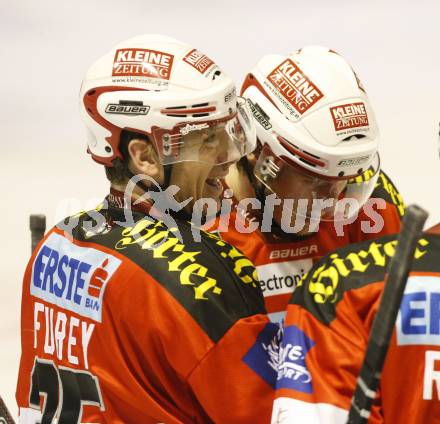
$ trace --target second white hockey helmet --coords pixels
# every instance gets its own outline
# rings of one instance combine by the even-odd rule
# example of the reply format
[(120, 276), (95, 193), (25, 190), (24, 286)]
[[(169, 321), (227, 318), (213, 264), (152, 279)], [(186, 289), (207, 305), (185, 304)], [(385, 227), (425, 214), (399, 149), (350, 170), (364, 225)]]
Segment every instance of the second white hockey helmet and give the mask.
[[(308, 46), (288, 56), (276, 55), (264, 56), (247, 77), (242, 88), (242, 95), (246, 98), (256, 123), (257, 138), (263, 146), (255, 168), (255, 175), (271, 190), (277, 193), (279, 197), (294, 196), (295, 190), (281, 193), (277, 179), (281, 176), (291, 178), (291, 186), (307, 182), (309, 191), (314, 198), (335, 197), (339, 200), (344, 197), (355, 199), (360, 208), (370, 196), (375, 185), (379, 171), (378, 143), (379, 135), (375, 117), (364, 89), (352, 68), (339, 54), (325, 47)], [(336, 209), (332, 209), (328, 216), (332, 220)], [(356, 212), (352, 207), (350, 213)]]

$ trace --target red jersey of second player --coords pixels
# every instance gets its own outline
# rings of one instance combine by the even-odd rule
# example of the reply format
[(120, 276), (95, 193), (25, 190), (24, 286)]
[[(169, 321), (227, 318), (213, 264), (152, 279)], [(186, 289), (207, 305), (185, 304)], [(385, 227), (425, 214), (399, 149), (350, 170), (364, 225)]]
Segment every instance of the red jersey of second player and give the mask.
[(373, 239), (383, 235), (397, 233), (400, 229), (400, 221), (404, 211), (404, 206), (401, 196), (389, 178), (381, 172), (371, 199), (383, 199), (385, 208), (381, 209), (374, 207), (361, 209), (356, 220), (350, 224), (339, 227), (332, 222), (321, 222), (318, 231), (309, 236), (301, 237), (283, 234), (279, 236), (274, 233), (263, 232), (259, 229), (246, 234), (237, 230), (237, 221), (244, 221), (240, 224), (245, 227), (250, 225), (252, 220), (259, 220), (258, 216), (249, 215), (243, 218), (235, 209), (229, 217), (226, 232), (220, 218), (219, 226), (221, 237), (242, 251), (255, 265), (257, 269), (261, 289), (265, 298), (266, 308), (272, 321), (281, 321), (284, 317), (287, 304), (296, 285), (318, 259), (334, 249), (365, 240)]

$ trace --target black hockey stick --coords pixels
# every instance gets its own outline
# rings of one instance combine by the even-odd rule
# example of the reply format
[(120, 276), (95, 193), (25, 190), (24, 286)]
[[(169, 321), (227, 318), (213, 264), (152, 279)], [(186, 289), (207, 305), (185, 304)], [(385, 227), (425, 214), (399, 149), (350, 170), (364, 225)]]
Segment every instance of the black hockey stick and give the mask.
[(426, 211), (416, 205), (410, 205), (404, 214), (402, 229), (399, 235), (395, 253), (390, 262), (378, 311), (373, 323), (363, 363), (354, 393), (348, 419), (348, 424), (359, 424), (367, 423), (379, 383), (383, 366), (403, 294), (418, 240), (428, 215)]
[(3, 400), (1, 396), (0, 397), (0, 424), (15, 424), (15, 422), (10, 413)]
[(31, 237), (31, 252), (33, 252), (35, 248), (44, 235), (46, 227), (46, 216), (42, 214), (32, 214), (29, 221), (30, 225)]

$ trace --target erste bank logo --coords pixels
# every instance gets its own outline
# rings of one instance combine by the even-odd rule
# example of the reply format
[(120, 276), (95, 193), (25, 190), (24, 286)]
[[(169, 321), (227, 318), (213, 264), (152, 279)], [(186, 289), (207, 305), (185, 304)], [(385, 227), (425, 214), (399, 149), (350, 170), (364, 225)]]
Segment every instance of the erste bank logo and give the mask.
[(287, 100), (294, 109), (301, 115), (303, 114), (323, 97), (322, 93), (318, 88), (302, 71), (292, 60), (287, 59), (279, 65), (269, 74), (267, 78), (279, 92), (285, 100)]
[(202, 74), (204, 74), (214, 63), (210, 58), (198, 50), (193, 49), (182, 59), (189, 64)]
[(440, 276), (419, 275), (421, 276), (409, 276), (400, 307), (396, 323), (397, 345), (401, 346), (408, 345), (423, 345), (440, 346)]
[(358, 102), (356, 103), (352, 103), (331, 107), (330, 110), (334, 125), (336, 131), (339, 131), (354, 128), (365, 127), (369, 127), (369, 122), (367, 113), (363, 102)]
[(128, 48), (126, 49), (120, 49), (116, 50), (112, 72), (112, 76), (135, 76), (155, 78), (169, 80), (174, 57), (173, 55), (158, 51), (146, 49), (132, 48)]
[(31, 294), (43, 300), (99, 322), (102, 318), (102, 309), (104, 292), (108, 282), (121, 264), (121, 260), (110, 254), (88, 247), (83, 247), (76, 245), (57, 233), (52, 233), (41, 246), (32, 266), (31, 289)]
[(282, 327), (276, 323), (267, 323), (258, 336), (256, 341), (243, 358), (243, 360), (249, 367), (272, 387), (275, 389), (277, 376), (277, 367), (279, 355), (279, 348), (282, 338)]

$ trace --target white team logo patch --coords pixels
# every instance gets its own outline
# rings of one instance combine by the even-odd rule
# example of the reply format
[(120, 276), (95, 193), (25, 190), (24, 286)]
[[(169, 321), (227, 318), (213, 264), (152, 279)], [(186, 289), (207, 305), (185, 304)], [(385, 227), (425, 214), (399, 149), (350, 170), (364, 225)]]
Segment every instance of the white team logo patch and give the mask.
[(122, 261), (110, 254), (88, 247), (81, 247), (74, 244), (65, 238), (53, 232), (41, 247), (32, 266), (31, 289), (31, 294), (43, 300), (99, 322), (101, 322), (103, 297), (106, 286)]
[(312, 267), (313, 263), (312, 258), (278, 263), (273, 263), (262, 265), (256, 267), (261, 289), (265, 297), (269, 296), (292, 293), (304, 274)]
[(405, 291), (401, 303), (399, 312), (396, 323), (397, 341), (397, 345), (433, 345), (440, 346), (440, 278), (433, 276), (409, 276)]

